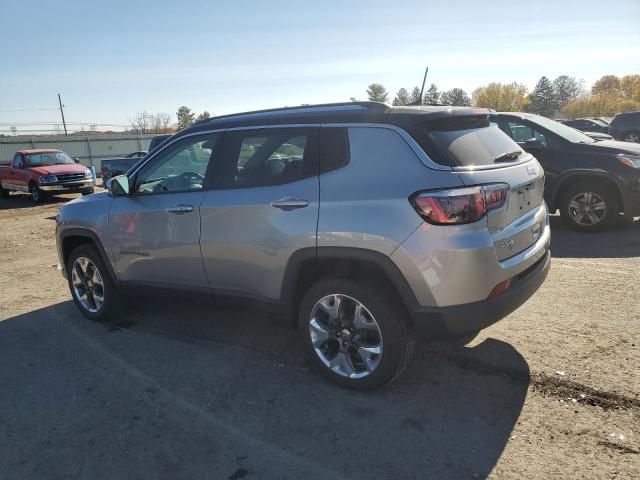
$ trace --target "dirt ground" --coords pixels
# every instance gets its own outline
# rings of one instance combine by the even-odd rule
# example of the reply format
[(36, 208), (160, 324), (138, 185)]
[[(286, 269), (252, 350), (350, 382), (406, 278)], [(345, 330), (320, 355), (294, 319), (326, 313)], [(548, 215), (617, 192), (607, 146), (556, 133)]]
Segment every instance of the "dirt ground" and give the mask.
[(364, 394), (338, 389), (312, 374), (301, 359), (295, 332), (271, 325), (265, 313), (233, 307), (217, 307), (204, 299), (142, 298), (129, 314), (130, 327), (117, 329), (85, 320), (77, 311), (58, 271), (54, 235), (56, 211), (64, 197), (35, 208), (24, 195), (0, 202), (0, 479), (41, 478), (208, 478), (212, 479), (381, 478), (619, 479), (640, 477), (640, 222), (619, 226), (613, 231), (589, 235), (572, 233), (553, 217), (552, 270), (539, 292), (517, 312), (486, 330), (466, 346), (420, 342), (417, 357), (402, 377), (382, 391)]

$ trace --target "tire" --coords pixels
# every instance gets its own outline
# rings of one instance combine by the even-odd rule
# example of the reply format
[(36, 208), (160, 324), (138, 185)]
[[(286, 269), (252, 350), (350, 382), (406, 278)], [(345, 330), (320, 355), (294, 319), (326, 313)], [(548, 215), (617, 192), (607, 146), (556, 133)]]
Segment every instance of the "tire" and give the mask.
[(6, 199), (9, 198), (10, 194), (8, 190), (3, 189), (1, 185), (0, 187), (0, 198)]
[(45, 198), (45, 194), (39, 188), (36, 184), (31, 184), (29, 188), (29, 191), (32, 199), (35, 204), (39, 204), (43, 202)]
[[(82, 244), (73, 250), (69, 256), (66, 267), (69, 289), (75, 304), (84, 316), (95, 321), (110, 321), (114, 323), (119, 323), (123, 301), (122, 296), (115, 285), (97, 248), (92, 244)], [(79, 272), (74, 272), (74, 265), (82, 271), (83, 263), (86, 267), (83, 273), (90, 272), (91, 280), (87, 286), (87, 278), (79, 279)], [(88, 285), (91, 292), (82, 299), (81, 292), (86, 291)], [(98, 271), (98, 277), (91, 275), (94, 271), (91, 265)], [(102, 303), (98, 305), (99, 294), (102, 293)], [(81, 259), (86, 259), (89, 263), (85, 262)], [(80, 286), (77, 285), (80, 279)]]
[[(367, 390), (379, 388), (391, 382), (403, 372), (412, 359), (415, 345), (415, 335), (406, 312), (398, 300), (379, 287), (366, 282), (337, 278), (326, 278), (319, 281), (309, 288), (301, 301), (298, 318), (298, 327), (306, 356), (312, 368), (327, 379), (344, 387)], [(320, 304), (321, 300), (337, 312), (332, 318)], [(358, 302), (363, 313), (359, 321), (354, 321)], [(358, 352), (366, 347), (369, 363)], [(317, 352), (311, 332), (315, 333), (316, 346), (325, 353)], [(326, 326), (328, 336), (324, 342), (322, 331)], [(335, 298), (340, 297), (340, 306), (336, 309)], [(342, 350), (349, 347), (350, 351)]]
[(84, 191), (81, 192), (82, 196), (85, 196), (90, 195), (94, 193), (94, 189), (92, 187), (92, 189)]
[(640, 143), (640, 131), (634, 131), (625, 132), (622, 137), (622, 141), (638, 143)]
[[(570, 186), (561, 198), (560, 207), (561, 216), (567, 225), (574, 230), (584, 232), (595, 232), (604, 230), (614, 224), (620, 211), (620, 205), (616, 193), (610, 188), (596, 181), (584, 181)], [(594, 209), (596, 205), (600, 207), (604, 204), (604, 208)]]

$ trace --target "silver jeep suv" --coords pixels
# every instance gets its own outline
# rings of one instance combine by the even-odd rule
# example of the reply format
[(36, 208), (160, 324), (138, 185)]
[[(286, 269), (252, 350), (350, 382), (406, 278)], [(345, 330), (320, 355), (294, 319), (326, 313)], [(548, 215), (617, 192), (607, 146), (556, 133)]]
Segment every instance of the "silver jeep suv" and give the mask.
[(442, 107), (395, 107), (365, 102), (280, 109), (225, 116), (203, 121), (174, 135), (127, 174), (111, 179), (106, 192), (76, 199), (59, 211), (56, 236), (60, 261), (76, 306), (90, 319), (121, 319), (122, 295), (135, 286), (150, 286), (249, 299), (297, 324), (311, 365), (329, 379), (354, 388), (375, 388), (390, 382), (404, 370), (412, 356), (416, 330), (431, 338), (470, 336), (509, 314), (528, 299), (544, 281), (549, 268), (550, 231), (546, 206), (543, 200), (544, 174), (538, 162), (489, 121), (489, 110)]

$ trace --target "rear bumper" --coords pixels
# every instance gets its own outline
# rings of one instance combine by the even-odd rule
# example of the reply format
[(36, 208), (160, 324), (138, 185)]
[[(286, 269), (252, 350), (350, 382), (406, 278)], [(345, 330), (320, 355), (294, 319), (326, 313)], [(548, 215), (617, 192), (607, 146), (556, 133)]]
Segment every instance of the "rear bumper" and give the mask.
[(515, 277), (510, 288), (496, 298), (467, 304), (444, 307), (419, 307), (411, 312), (414, 325), (418, 332), (432, 339), (456, 337), (475, 332), (489, 326), (507, 316), (528, 300), (535, 293), (545, 280), (550, 268), (550, 253), (548, 249), (543, 257), (525, 271)]

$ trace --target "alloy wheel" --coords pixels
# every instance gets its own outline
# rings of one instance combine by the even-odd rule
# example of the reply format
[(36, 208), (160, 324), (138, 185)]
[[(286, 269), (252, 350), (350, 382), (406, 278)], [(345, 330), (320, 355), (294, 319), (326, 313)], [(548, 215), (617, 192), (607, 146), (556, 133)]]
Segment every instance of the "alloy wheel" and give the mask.
[(624, 141), (629, 142), (631, 142), (640, 143), (640, 134), (634, 133), (630, 133), (625, 136)]
[(607, 203), (601, 196), (593, 192), (581, 192), (571, 198), (568, 205), (569, 214), (572, 221), (578, 225), (589, 226), (596, 225), (602, 222), (607, 217)]
[(84, 309), (91, 313), (97, 313), (102, 307), (104, 303), (104, 283), (101, 275), (95, 264), (88, 258), (81, 256), (74, 261), (72, 268), (72, 284), (75, 297)]
[(332, 294), (324, 297), (314, 304), (309, 319), (309, 333), (314, 350), (323, 364), (338, 375), (349, 378), (362, 378), (368, 376), (379, 366), (383, 352), (383, 343), (380, 328), (373, 315), (361, 302), (351, 297), (340, 294)]

